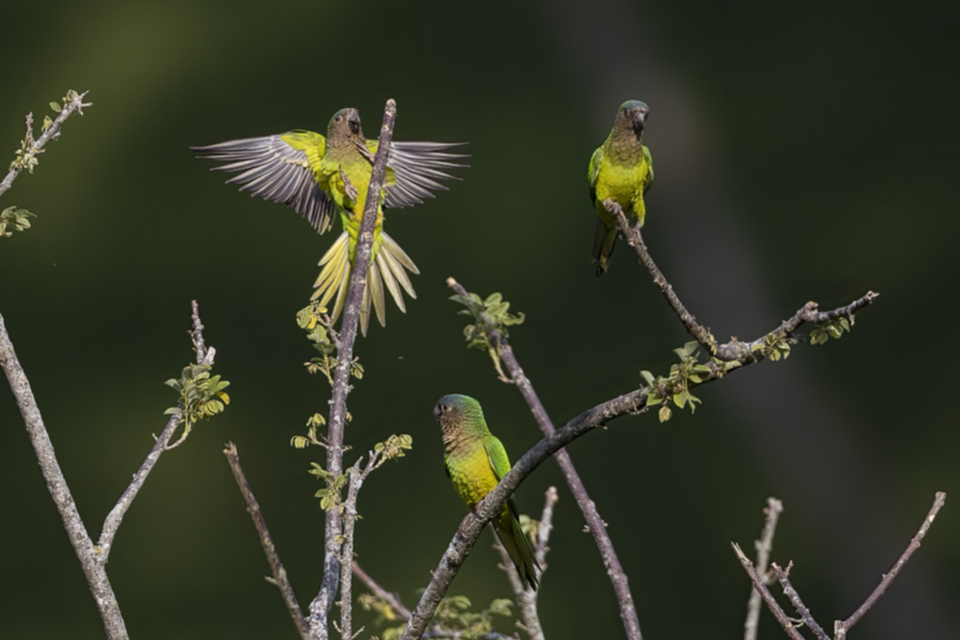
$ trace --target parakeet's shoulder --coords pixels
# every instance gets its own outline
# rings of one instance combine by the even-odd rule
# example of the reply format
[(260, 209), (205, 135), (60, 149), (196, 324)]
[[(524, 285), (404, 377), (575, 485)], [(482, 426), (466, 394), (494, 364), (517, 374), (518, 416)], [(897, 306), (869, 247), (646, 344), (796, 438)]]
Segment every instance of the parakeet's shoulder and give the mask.
[(603, 146), (596, 149), (592, 154), (588, 169), (588, 181), (591, 186), (595, 186), (598, 178), (599, 172), (604, 156)]
[(318, 133), (307, 130), (298, 129), (281, 134), (281, 139), (293, 148), (308, 151), (315, 151), (322, 156), (325, 150), (326, 140), (324, 136)]

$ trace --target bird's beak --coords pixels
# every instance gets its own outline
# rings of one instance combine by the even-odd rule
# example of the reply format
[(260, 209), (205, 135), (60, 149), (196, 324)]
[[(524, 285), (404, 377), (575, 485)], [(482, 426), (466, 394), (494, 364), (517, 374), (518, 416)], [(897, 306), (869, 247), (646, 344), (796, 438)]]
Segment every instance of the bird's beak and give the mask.
[(441, 404), (437, 404), (434, 409), (433, 412), (435, 419), (439, 422), (442, 415), (443, 415), (443, 411), (440, 405)]
[(357, 114), (351, 114), (348, 118), (348, 125), (351, 131), (355, 135), (360, 134), (361, 129), (361, 125), (359, 117)]
[(639, 110), (634, 113), (633, 120), (633, 126), (635, 133), (639, 136), (643, 131), (648, 113), (648, 111), (643, 110)]

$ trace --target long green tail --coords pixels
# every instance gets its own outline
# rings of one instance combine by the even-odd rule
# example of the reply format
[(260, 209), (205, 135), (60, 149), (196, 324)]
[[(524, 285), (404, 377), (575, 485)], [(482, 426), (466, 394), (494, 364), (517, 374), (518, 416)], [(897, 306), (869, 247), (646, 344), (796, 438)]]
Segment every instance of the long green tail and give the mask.
[(513, 514), (508, 512), (493, 522), (497, 536), (511, 558), (522, 581), (535, 591), (539, 585), (536, 571), (540, 568), (529, 538), (523, 533), (518, 520)]

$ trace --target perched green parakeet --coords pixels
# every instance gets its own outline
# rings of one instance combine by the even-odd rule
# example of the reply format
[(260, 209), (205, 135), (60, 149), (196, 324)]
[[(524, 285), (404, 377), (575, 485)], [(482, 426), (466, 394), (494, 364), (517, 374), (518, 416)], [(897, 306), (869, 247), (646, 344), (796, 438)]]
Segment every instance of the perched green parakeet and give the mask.
[[(512, 467), (502, 444), (488, 429), (479, 402), (472, 397), (456, 394), (440, 397), (433, 414), (441, 426), (445, 451), (444, 460), (446, 471), (458, 493), (470, 509), (474, 509), (478, 502), (491, 491)], [(513, 495), (504, 506), (500, 515), (491, 522), (498, 538), (510, 556), (522, 581), (535, 590), (538, 586), (537, 570), (541, 568), (536, 560), (530, 540), (521, 530), (518, 511)]]
[[(350, 107), (336, 112), (329, 123), (326, 136), (306, 130), (296, 130), (277, 135), (237, 140), (193, 148), (198, 157), (227, 163), (212, 170), (240, 173), (226, 182), (241, 185), (240, 189), (267, 200), (286, 204), (306, 219), (321, 234), (331, 227), (335, 211), (340, 213), (344, 231), (319, 262), (323, 268), (316, 282), (313, 297), (325, 305), (336, 295), (332, 318), (336, 321), (345, 303), (351, 270), (356, 258), (359, 233), (378, 140), (365, 140), (358, 111)], [(393, 142), (389, 152), (383, 198), (377, 216), (371, 262), (361, 315), (362, 334), (367, 334), (371, 301), (381, 325), (385, 326), (385, 286), (402, 312), (406, 310), (401, 288), (413, 299), (416, 295), (406, 271), (419, 273), (415, 264), (393, 239), (383, 231), (383, 207), (400, 208), (422, 203), (424, 198), (433, 197), (431, 190), (447, 189), (437, 180), (456, 179), (445, 171), (466, 166), (454, 161), (465, 156), (444, 151), (464, 143)]]
[(644, 195), (653, 182), (654, 174), (650, 150), (641, 142), (649, 108), (645, 103), (633, 100), (623, 103), (618, 110), (612, 130), (602, 146), (596, 149), (591, 158), (588, 171), (588, 179), (591, 199), (599, 216), (596, 229), (593, 253), (597, 276), (602, 276), (607, 269), (619, 232), (612, 218), (603, 203), (608, 198), (620, 204), (627, 219), (635, 219), (641, 227), (644, 222), (645, 212)]

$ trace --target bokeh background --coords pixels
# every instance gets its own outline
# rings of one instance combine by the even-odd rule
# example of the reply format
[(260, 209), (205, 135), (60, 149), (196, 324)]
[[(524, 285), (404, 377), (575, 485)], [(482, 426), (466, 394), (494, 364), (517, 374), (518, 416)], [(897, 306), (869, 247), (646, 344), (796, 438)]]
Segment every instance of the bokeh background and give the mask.
[[(795, 562), (794, 582), (822, 625), (850, 614), (898, 558), (940, 489), (952, 497), (918, 553), (855, 633), (859, 638), (960, 637), (960, 479), (954, 381), (958, 213), (958, 5), (946, 2), (817, 5), (599, 0), (592, 2), (127, 2), (7, 3), (0, 12), (4, 46), (0, 149), (11, 160), (29, 110), (41, 117), (68, 88), (88, 91), (94, 106), (66, 123), (62, 137), (0, 202), (37, 212), (34, 229), (0, 241), (0, 309), (30, 380), (85, 522), (94, 534), (159, 433), (176, 395), (162, 384), (190, 361), (189, 302), (196, 298), (233, 401), (224, 416), (200, 425), (183, 447), (164, 455), (121, 527), (108, 569), (130, 632), (136, 638), (295, 638), (288, 619), (221, 451), (224, 441), (234, 440), (302, 604), (317, 593), (322, 557), (322, 516), (307, 465), (324, 454), (288, 446), (313, 412), (326, 412), (329, 388), (301, 366), (313, 353), (293, 318), (309, 297), (318, 259), (331, 241), (283, 206), (249, 198), (193, 158), (187, 146), (304, 128), (322, 131), (334, 110), (355, 105), (373, 135), (387, 97), (398, 100), (397, 140), (470, 141), (471, 168), (437, 200), (388, 215), (388, 230), (418, 263), (417, 300), (357, 344), (367, 374), (350, 395), (349, 459), (394, 432), (413, 434), (414, 451), (372, 475), (361, 493), (357, 548), (363, 567), (412, 606), (465, 511), (442, 471), (439, 432), (430, 412), (438, 396), (455, 391), (475, 395), (514, 458), (540, 436), (517, 390), (496, 380), (486, 355), (463, 348), (462, 326), (443, 281), (450, 275), (481, 295), (499, 290), (529, 320), (511, 332), (517, 354), (556, 423), (640, 384), (640, 369), (665, 373), (686, 336), (628, 249), (621, 245), (605, 278), (596, 279), (590, 259), (594, 220), (586, 194), (586, 165), (624, 99), (644, 99), (652, 107), (647, 136), (658, 176), (648, 199), (647, 244), (689, 308), (720, 337), (757, 338), (811, 298), (831, 308), (872, 290), (882, 293), (848, 337), (823, 347), (798, 346), (786, 362), (760, 364), (700, 390), (703, 406), (661, 425), (653, 415), (621, 418), (568, 447), (626, 566), (646, 637), (740, 637), (749, 587), (728, 543), (752, 547), (770, 494), (785, 501), (773, 559)], [(48, 494), (11, 395), (0, 390), (0, 576), (0, 638), (100, 638), (103, 626)], [(546, 463), (520, 488), (520, 508), (536, 514), (547, 486), (557, 484), (561, 496), (540, 601), (548, 638), (622, 638), (616, 602), (591, 539), (554, 463)], [(481, 606), (510, 592), (487, 532), (451, 588)], [(764, 611), (760, 637), (784, 637)]]

